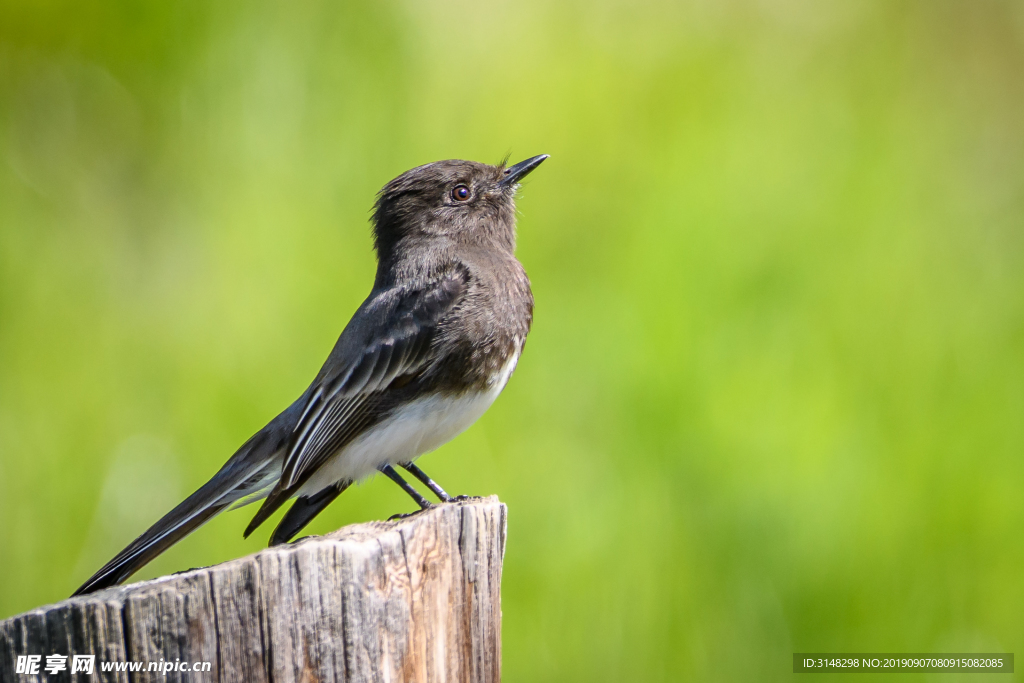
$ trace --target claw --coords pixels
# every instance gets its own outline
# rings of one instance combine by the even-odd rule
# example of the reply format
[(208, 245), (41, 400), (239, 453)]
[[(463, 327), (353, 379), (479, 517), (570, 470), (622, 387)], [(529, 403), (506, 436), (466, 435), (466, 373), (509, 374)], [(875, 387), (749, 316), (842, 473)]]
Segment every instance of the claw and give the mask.
[(425, 511), (433, 508), (438, 506), (428, 503), (428, 505), (418, 510), (412, 512), (406, 513), (398, 513), (394, 514), (387, 519), (387, 521), (392, 521), (398, 519), (403, 519), (408, 518)]

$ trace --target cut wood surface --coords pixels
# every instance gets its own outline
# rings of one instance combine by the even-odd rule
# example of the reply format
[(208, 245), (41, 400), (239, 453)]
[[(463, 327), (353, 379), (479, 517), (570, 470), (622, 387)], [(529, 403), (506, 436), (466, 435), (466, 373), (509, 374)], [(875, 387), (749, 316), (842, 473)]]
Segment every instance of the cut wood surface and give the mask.
[[(441, 505), (398, 521), (359, 524), (210, 567), (110, 589), (47, 606), (0, 622), (0, 681), (55, 683), (59, 681), (216, 681), (246, 683), (405, 681), (441, 681), (495, 682), (500, 680), (500, 579), (506, 527), (506, 507), (493, 497)], [(72, 655), (94, 655), (94, 674), (72, 673)], [(16, 674), (19, 656), (41, 655), (37, 674)], [(163, 667), (209, 662), (209, 671), (147, 671), (151, 662)], [(46, 673), (47, 655), (67, 655), (65, 670)], [(141, 671), (102, 671), (103, 664), (141, 662)]]

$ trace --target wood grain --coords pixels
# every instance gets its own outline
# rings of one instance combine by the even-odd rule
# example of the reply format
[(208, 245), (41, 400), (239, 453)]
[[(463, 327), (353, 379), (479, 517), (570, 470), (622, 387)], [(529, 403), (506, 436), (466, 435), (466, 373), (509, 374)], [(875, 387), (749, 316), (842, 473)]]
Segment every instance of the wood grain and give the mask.
[[(403, 520), (353, 525), (323, 537), (313, 537), (218, 565), (112, 589), (46, 606), (0, 622), (0, 681), (38, 683), (112, 681), (219, 681), (234, 683), (453, 681), (488, 683), (500, 681), (500, 581), (506, 529), (506, 508), (494, 497), (441, 505)], [(94, 675), (72, 674), (69, 656), (66, 670), (55, 674), (18, 675), (14, 672), (18, 655), (52, 655), (97, 655)], [(146, 671), (147, 663), (172, 662), (211, 662), (210, 672)], [(143, 672), (101, 672), (102, 662), (143, 661)]]

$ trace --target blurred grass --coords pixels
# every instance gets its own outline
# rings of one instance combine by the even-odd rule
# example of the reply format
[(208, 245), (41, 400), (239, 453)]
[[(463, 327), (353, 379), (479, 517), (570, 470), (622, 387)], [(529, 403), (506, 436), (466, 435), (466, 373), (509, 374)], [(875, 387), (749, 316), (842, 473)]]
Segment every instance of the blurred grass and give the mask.
[[(511, 507), (504, 585), (504, 670), (508, 681), (789, 679), (792, 651), (1024, 651), (1024, 530), (1024, 79), (1024, 10), (1013, 2), (668, 2), (362, 3), (0, 3), (0, 618), (63, 598), (99, 565), (213, 472), (242, 441), (303, 390), (370, 284), (374, 267), (366, 219), (377, 188), (408, 167), (436, 159), (553, 155), (521, 193), (520, 252), (538, 298), (535, 327), (513, 382), (480, 424), (423, 463), (450, 491), (500, 495)], [(149, 566), (138, 579), (223, 560), (261, 548), (266, 534), (242, 541), (248, 509), (220, 517)], [(410, 508), (397, 487), (375, 480), (345, 495), (313, 524), (315, 533)]]

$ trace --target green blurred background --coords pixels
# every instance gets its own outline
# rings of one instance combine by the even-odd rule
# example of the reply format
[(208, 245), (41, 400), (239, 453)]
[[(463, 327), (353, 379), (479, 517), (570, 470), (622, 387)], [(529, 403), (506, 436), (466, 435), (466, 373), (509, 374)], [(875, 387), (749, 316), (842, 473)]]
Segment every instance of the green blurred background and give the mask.
[[(49, 2), (0, 3), (0, 618), (63, 598), (116, 551), (212, 474), (239, 444), (303, 391), (372, 281), (374, 265), (367, 219), (376, 190), (404, 169), (437, 159), (552, 156), (521, 191), (519, 255), (532, 278), (537, 302), (534, 329), (514, 379), (490, 412), (463, 436), (421, 462), (452, 493), (499, 494), (511, 509), (503, 588), (505, 677), (510, 681), (639, 681), (788, 679), (793, 651), (1024, 652), (1024, 5), (1013, 2), (619, 1), (393, 2)], [(218, 517), (144, 570), (137, 579), (224, 560), (262, 548), (273, 524), (243, 542), (249, 508)], [(311, 526), (314, 533), (412, 508), (394, 484), (378, 479), (347, 493)]]

